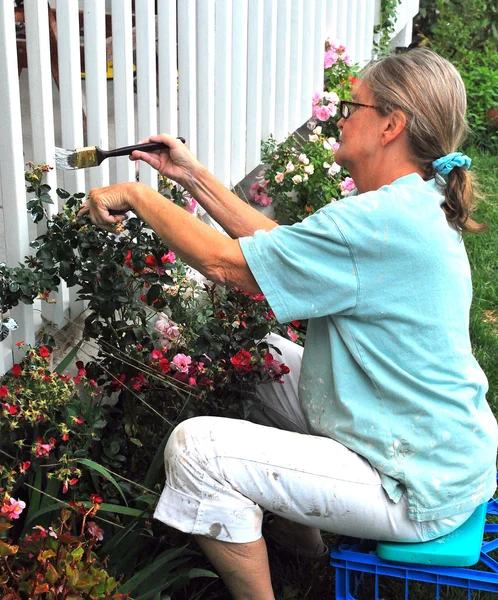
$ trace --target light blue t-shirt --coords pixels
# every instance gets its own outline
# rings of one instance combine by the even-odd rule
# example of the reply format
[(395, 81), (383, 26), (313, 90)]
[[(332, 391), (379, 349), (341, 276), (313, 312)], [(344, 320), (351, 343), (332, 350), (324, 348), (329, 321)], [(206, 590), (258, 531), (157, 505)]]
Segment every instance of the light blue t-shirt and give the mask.
[(490, 498), (496, 486), (497, 423), (486, 401), (487, 379), (473, 356), (468, 333), (472, 290), (469, 264), (461, 234), (448, 224), (441, 206), (444, 199), (434, 180), (425, 182), (418, 174), (410, 174), (376, 191), (348, 197), (328, 205), (298, 224), (276, 228), (238, 240), (252, 273), (280, 322), (309, 319), (298, 394), (312, 433), (333, 438), (367, 459), (380, 472), (384, 489), (395, 503), (406, 490), (411, 520), (433, 520), (467, 511)]

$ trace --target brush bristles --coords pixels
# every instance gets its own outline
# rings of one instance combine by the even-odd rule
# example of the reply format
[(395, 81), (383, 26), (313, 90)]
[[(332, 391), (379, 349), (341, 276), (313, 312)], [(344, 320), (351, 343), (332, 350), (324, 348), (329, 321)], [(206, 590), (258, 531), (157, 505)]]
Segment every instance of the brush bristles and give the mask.
[(73, 151), (60, 148), (56, 147), (55, 158), (56, 169), (73, 169), (77, 168), (75, 161), (76, 153)]
[(56, 168), (61, 169), (75, 169), (91, 167), (98, 165), (97, 160), (96, 147), (92, 146), (90, 147), (78, 148), (73, 151), (57, 148), (55, 158)]

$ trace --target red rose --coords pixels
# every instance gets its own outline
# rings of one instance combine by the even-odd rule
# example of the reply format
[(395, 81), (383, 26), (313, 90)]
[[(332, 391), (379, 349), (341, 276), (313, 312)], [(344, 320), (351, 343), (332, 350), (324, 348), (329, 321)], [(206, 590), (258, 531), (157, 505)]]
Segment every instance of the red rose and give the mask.
[(156, 265), (156, 261), (153, 255), (147, 255), (145, 259), (146, 265), (151, 268), (155, 267)]
[(44, 346), (41, 346), (39, 349), (39, 353), (40, 357), (44, 358), (48, 358), (50, 356), (50, 352), (48, 348)]
[(230, 361), (235, 367), (237, 371), (250, 372), (254, 367), (250, 364), (251, 358), (251, 354), (247, 350), (243, 349), (230, 359)]
[(22, 369), (20, 365), (19, 364), (15, 364), (12, 369), (12, 374), (16, 377), (20, 376), (22, 372)]
[(8, 388), (4, 385), (3, 384), (0, 388), (0, 397), (7, 397), (9, 393)]

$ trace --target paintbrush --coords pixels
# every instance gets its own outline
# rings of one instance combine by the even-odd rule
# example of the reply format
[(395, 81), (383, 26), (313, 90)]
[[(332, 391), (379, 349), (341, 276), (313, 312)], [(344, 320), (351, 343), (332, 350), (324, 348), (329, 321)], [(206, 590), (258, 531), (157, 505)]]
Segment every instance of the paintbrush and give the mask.
[[(164, 149), (168, 146), (161, 142), (148, 142), (119, 148), (111, 150), (104, 150), (95, 146), (91, 146), (69, 150), (56, 147), (56, 152), (55, 156), (56, 168), (69, 170), (73, 169), (86, 168), (98, 166), (107, 158), (111, 157), (128, 156), (135, 150), (150, 152)], [(184, 138), (179, 138), (185, 144)]]

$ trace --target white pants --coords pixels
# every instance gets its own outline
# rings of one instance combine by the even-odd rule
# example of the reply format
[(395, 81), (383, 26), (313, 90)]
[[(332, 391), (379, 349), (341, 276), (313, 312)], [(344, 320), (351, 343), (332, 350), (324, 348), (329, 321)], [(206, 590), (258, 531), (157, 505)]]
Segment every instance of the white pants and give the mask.
[(263, 425), (241, 420), (216, 417), (198, 417), (185, 421), (175, 428), (165, 448), (166, 483), (153, 517), (181, 531), (236, 543), (257, 541), (261, 536), (263, 508), (290, 520), (326, 531), (363, 538), (411, 542), (425, 541), (448, 533), (464, 522), (473, 511), (436, 521), (413, 521), (408, 518), (406, 497), (402, 497), (398, 503), (392, 502), (383, 489), (378, 472), (362, 457), (332, 439), (310, 435), (297, 396), (302, 348), (278, 336), (271, 335), (268, 341), (282, 349), (282, 360), (290, 367), (291, 373), (285, 377), (285, 384), (261, 384), (258, 393), (263, 404), (257, 418)]

